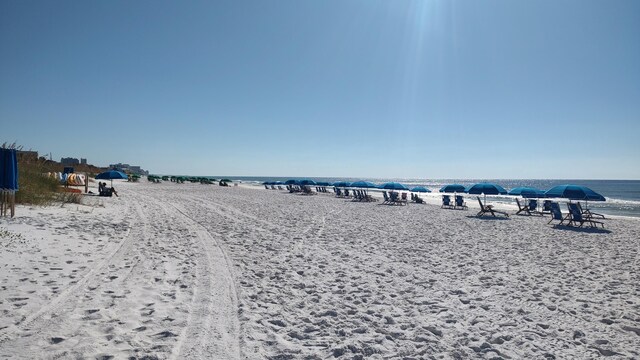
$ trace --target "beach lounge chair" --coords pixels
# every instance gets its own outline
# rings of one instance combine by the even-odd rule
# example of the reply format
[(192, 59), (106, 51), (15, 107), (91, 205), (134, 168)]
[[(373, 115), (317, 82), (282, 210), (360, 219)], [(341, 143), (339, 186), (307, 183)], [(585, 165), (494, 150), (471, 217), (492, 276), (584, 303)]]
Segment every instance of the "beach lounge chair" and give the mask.
[(518, 208), (518, 212), (517, 210), (516, 215), (519, 215), (523, 213), (527, 215), (531, 215), (530, 207), (525, 204), (521, 204), (518, 198), (515, 198)]
[(99, 196), (110, 197), (112, 197), (113, 193), (113, 188), (106, 187), (101, 191), (99, 192)]
[(591, 212), (589, 209), (585, 209), (583, 210), (580, 203), (576, 203), (576, 205), (577, 207), (584, 217), (591, 218), (592, 218), (595, 216), (596, 216), (602, 219), (605, 219), (605, 216), (603, 214), (595, 213)]
[(373, 196), (366, 192), (368, 191), (364, 190), (362, 191), (363, 197), (363, 201), (368, 202), (372, 202), (377, 201)]
[(396, 192), (391, 190), (389, 200), (389, 204), (394, 205), (402, 205), (402, 201), (399, 197), (399, 193)]
[(549, 206), (550, 212), (552, 217), (548, 223), (549, 225), (552, 221), (556, 220), (560, 222), (559, 223), (554, 225), (561, 225), (565, 222), (564, 221), (569, 219), (570, 215), (564, 216), (561, 211), (558, 203), (556, 202), (549, 202)]
[(464, 200), (463, 196), (459, 195), (456, 195), (455, 198), (455, 204), (454, 208), (459, 209), (464, 209), (464, 210), (468, 209), (468, 208)]
[(476, 216), (479, 217), (483, 216), (485, 214), (490, 212), (491, 216), (496, 217), (496, 213), (497, 214), (505, 215), (507, 217), (509, 217), (508, 213), (501, 211), (500, 211), (493, 209), (493, 205), (487, 205), (483, 204), (480, 198), (481, 197), (477, 197), (481, 210), (478, 212)]
[(404, 192), (401, 194), (400, 203), (404, 205), (408, 204), (408, 201), (407, 194), (408, 193)]
[(549, 214), (553, 213), (551, 211), (551, 204), (554, 202), (550, 200), (545, 200), (543, 203), (543, 208), (541, 214), (542, 215)]
[(398, 197), (396, 192), (392, 191), (389, 194), (389, 204), (396, 205), (397, 201), (398, 201)]
[(441, 208), (447, 208), (452, 209), (453, 207), (451, 200), (449, 195), (443, 195), (442, 198), (442, 203)]
[(582, 212), (580, 207), (575, 203), (567, 203), (568, 208), (570, 217), (569, 221), (569, 225), (576, 224), (580, 224), (577, 226), (582, 227), (583, 223), (588, 223), (592, 227), (596, 227), (599, 223), (604, 229), (604, 222), (596, 221), (590, 218), (585, 217)]
[(390, 204), (390, 199), (386, 191), (384, 191), (382, 192), (383, 196), (384, 199), (383, 204), (388, 204), (386, 205)]

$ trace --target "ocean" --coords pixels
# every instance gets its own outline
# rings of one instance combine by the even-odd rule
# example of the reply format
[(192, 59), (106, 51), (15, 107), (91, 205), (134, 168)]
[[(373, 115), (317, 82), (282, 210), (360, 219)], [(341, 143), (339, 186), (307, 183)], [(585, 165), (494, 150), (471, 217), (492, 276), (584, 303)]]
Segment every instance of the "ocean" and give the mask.
[[(557, 185), (570, 184), (583, 185), (601, 194), (606, 198), (606, 202), (589, 202), (588, 205), (593, 211), (610, 215), (640, 217), (640, 180), (583, 180), (561, 179), (415, 179), (393, 178), (349, 178), (315, 177), (311, 180), (328, 182), (347, 181), (351, 182), (361, 180), (380, 184), (391, 181), (399, 182), (410, 188), (416, 186), (424, 186), (436, 193), (443, 185), (455, 183), (467, 186), (480, 182), (490, 182), (500, 185), (508, 190), (516, 187), (527, 186), (545, 190)], [(266, 181), (286, 181), (290, 179), (302, 179), (304, 178), (277, 177), (211, 176), (215, 178), (228, 178), (237, 182), (260, 184)], [(513, 196), (487, 196), (488, 200), (498, 203), (514, 203)]]

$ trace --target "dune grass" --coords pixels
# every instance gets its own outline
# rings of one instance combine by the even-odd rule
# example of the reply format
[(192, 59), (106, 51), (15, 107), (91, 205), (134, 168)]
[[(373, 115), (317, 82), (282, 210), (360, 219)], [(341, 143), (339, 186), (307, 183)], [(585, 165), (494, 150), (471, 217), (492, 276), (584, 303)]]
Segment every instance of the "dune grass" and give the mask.
[[(59, 171), (60, 165), (46, 160), (42, 158), (38, 159), (18, 156), (18, 190), (16, 193), (16, 203), (20, 204), (41, 205), (52, 205), (55, 203), (81, 203), (82, 196), (79, 194), (61, 192), (61, 187), (59, 181), (46, 175), (48, 172)], [(0, 147), (9, 149), (22, 150), (22, 147), (13, 143), (3, 143)]]
[(50, 205), (57, 200), (60, 186), (58, 181), (45, 175), (49, 170), (45, 162), (39, 160), (34, 162), (28, 161), (19, 161), (18, 166), (18, 182), (19, 190), (16, 194), (16, 202), (22, 204), (45, 205)]

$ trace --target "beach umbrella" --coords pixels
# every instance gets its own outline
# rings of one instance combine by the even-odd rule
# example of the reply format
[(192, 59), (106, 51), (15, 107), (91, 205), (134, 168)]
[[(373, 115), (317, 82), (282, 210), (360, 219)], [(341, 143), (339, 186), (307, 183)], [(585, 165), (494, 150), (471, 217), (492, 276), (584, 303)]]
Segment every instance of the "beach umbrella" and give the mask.
[(538, 198), (545, 197), (545, 191), (541, 190), (531, 187), (519, 187), (511, 189), (508, 193), (508, 195), (521, 196), (525, 198)]
[(271, 185), (274, 183), (272, 182), (266, 181), (261, 184), (263, 185)]
[(578, 185), (572, 185), (568, 184), (566, 185), (559, 185), (552, 188), (545, 192), (545, 196), (551, 198), (566, 198), (570, 200), (599, 201), (606, 201), (606, 199), (600, 194), (587, 187)]
[(422, 186), (418, 186), (413, 188), (409, 191), (416, 192), (428, 193), (431, 192), (430, 190)]
[[(377, 188), (377, 185), (373, 183), (365, 181), (357, 181), (350, 184), (350, 187), (367, 189), (368, 188)], [(364, 191), (366, 195), (366, 190), (364, 190)]]
[(312, 180), (308, 179), (305, 179), (297, 181), (297, 184), (303, 186), (312, 185), (316, 185), (316, 182)]
[(405, 185), (395, 182), (388, 182), (379, 186), (378, 188), (388, 190), (410, 190)]
[(111, 180), (111, 185), (113, 188), (113, 184), (112, 180), (115, 179), (128, 179), (128, 177), (125, 173), (118, 171), (114, 170), (110, 170), (99, 174), (94, 178), (98, 179), (102, 179), (104, 180), (108, 179)]
[(470, 194), (501, 195), (506, 195), (507, 191), (499, 185), (491, 183), (478, 183), (471, 186), (464, 191)]
[(545, 191), (541, 190), (537, 190), (535, 191), (523, 191), (521, 192), (521, 196), (524, 198), (546, 198)]
[(288, 185), (293, 185), (297, 183), (297, 180), (291, 179), (284, 182), (286, 183), (283, 184)]
[(332, 185), (328, 182), (316, 182), (316, 185), (319, 186), (330, 186)]
[(350, 184), (350, 187), (363, 188), (375, 188), (378, 186), (375, 184), (370, 182), (364, 181), (357, 181)]
[(464, 192), (466, 188), (465, 187), (465, 186), (458, 184), (449, 184), (440, 188), (439, 192), (449, 193), (453, 193)]
[(343, 181), (333, 182), (332, 186), (337, 187), (350, 187), (351, 183), (349, 182)]
[(473, 185), (464, 191), (470, 194), (483, 194), (485, 203), (486, 203), (486, 195), (506, 195), (507, 191), (499, 185), (491, 183), (478, 183)]

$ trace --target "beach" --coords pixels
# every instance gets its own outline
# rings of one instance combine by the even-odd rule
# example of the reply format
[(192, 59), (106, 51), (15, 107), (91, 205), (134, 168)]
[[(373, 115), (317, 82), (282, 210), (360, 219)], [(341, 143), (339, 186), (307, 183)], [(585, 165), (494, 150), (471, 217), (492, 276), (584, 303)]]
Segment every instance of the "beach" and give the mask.
[(84, 205), (69, 204), (47, 207), (17, 206), (15, 218), (0, 218), (0, 257), (3, 270), (0, 276), (0, 358), (92, 358), (227, 359), (418, 359), (425, 358), (482, 359), (640, 357), (640, 255), (640, 219), (613, 217), (604, 220), (605, 230), (547, 226), (549, 217), (512, 215), (508, 218), (476, 218), (478, 204), (474, 197), (467, 197), (468, 211), (441, 209), (437, 201), (399, 206), (354, 202), (325, 193), (308, 196), (254, 186), (232, 186), (114, 181), (120, 197), (85, 196)]

